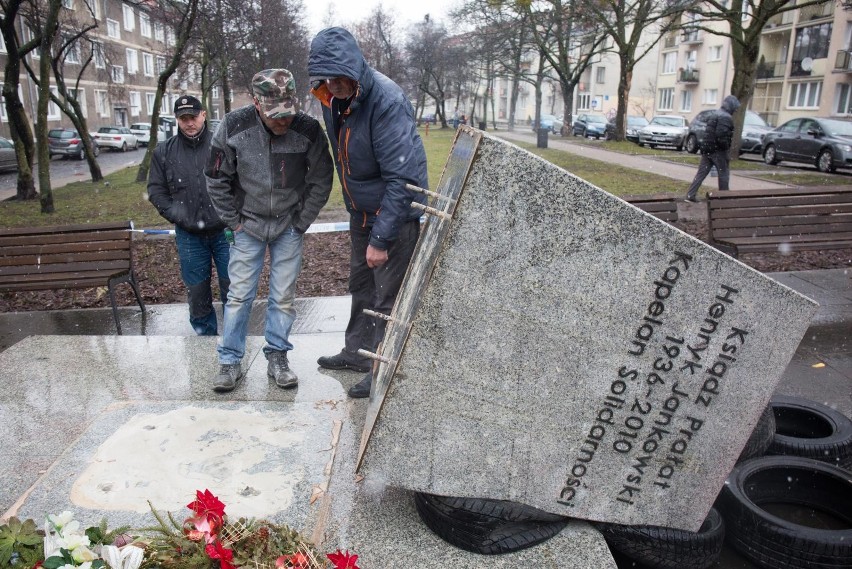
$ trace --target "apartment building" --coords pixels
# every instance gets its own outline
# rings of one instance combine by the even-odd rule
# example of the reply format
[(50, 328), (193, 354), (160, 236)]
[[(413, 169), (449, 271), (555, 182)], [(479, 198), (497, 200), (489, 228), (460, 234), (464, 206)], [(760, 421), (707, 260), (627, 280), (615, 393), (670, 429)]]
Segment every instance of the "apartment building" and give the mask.
[[(792, 118), (802, 116), (852, 117), (852, 12), (830, 1), (823, 4), (786, 12), (775, 16), (762, 31), (755, 91), (749, 106), (770, 124), (776, 126)], [(684, 16), (684, 29), (667, 35), (661, 44), (655, 110), (659, 114), (678, 114), (690, 119), (703, 110), (718, 107), (725, 95), (730, 93), (734, 70), (729, 38), (689, 27), (689, 23), (700, 24), (693, 16)], [(727, 22), (703, 22), (702, 26), (727, 31)]]
[[(143, 5), (127, 4), (119, 0), (63, 0), (62, 27), (60, 33), (68, 34), (82, 23), (96, 23), (98, 27), (89, 33), (90, 41), (80, 41), (68, 51), (64, 61), (65, 81), (69, 91), (79, 75), (79, 88), (73, 93), (81, 104), (90, 130), (109, 125), (127, 126), (139, 122), (150, 122), (155, 100), (157, 76), (166, 66), (171, 48), (174, 44), (174, 31), (168, 26), (154, 21)], [(171, 115), (174, 100), (184, 93), (200, 96), (200, 74), (198, 65), (190, 64), (182, 65), (170, 81), (161, 103), (160, 114)], [(34, 123), (37, 104), (37, 88), (25, 71), (20, 76), (19, 93), (27, 113)], [(71, 122), (54, 103), (49, 103), (48, 120), (50, 127), (71, 126)], [(208, 114), (212, 119), (224, 116), (224, 101), (219, 90), (214, 87)], [(8, 138), (9, 128), (4, 105), (0, 105), (0, 133)], [(18, 22), (18, 34), (26, 42), (33, 35), (23, 22)], [(37, 68), (40, 55), (35, 51), (27, 56), (32, 67)], [(82, 64), (90, 55), (93, 60), (81, 74)], [(5, 63), (5, 46), (0, 48), (0, 62)]]

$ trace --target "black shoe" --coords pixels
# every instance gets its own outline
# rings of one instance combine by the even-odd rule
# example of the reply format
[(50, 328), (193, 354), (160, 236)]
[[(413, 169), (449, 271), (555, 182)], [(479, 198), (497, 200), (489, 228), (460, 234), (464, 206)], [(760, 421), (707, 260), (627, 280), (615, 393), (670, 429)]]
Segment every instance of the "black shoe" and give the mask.
[(697, 203), (700, 201), (696, 198), (687, 196), (684, 200), (684, 201), (692, 203)]
[(336, 370), (347, 369), (358, 372), (365, 373), (369, 372), (371, 367), (368, 363), (360, 363), (353, 361), (345, 356), (343, 352), (332, 356), (325, 356), (321, 357), (316, 361), (321, 368)]
[(232, 391), (236, 386), (238, 381), (242, 378), (244, 374), (241, 368), (241, 362), (233, 364), (220, 364), (220, 369), (218, 373), (213, 379), (213, 390), (220, 393)]
[(295, 387), (298, 383), (297, 375), (289, 368), (288, 357), (286, 351), (273, 351), (266, 354), (268, 365), (267, 374), (269, 378), (274, 379), (277, 385), (282, 388), (288, 388)]
[(348, 390), (348, 396), (351, 398), (366, 398), (370, 396), (372, 380), (372, 373), (367, 373), (364, 378)]

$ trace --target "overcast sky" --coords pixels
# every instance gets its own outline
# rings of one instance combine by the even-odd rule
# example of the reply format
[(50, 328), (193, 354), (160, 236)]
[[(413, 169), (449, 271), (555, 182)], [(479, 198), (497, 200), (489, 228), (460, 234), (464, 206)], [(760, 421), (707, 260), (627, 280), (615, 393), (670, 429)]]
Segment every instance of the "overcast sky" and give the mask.
[(403, 29), (409, 24), (422, 20), (425, 14), (429, 13), (433, 19), (447, 22), (449, 11), (457, 5), (461, 0), (311, 0), (303, 4), (308, 12), (307, 23), (311, 32), (315, 33), (329, 24), (327, 18), (329, 13), (335, 14), (330, 25), (338, 25), (346, 27), (350, 24), (365, 19), (380, 3), (386, 11), (394, 16), (399, 27)]

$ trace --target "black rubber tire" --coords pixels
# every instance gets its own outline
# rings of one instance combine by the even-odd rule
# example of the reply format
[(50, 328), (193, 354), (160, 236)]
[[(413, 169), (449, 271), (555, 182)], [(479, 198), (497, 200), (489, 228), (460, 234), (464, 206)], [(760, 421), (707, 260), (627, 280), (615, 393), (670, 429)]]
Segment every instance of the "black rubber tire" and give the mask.
[(832, 150), (828, 148), (820, 150), (814, 163), (818, 170), (824, 173), (832, 173), (836, 170), (836, 166), (834, 162), (834, 158)]
[[(557, 535), (568, 524), (568, 519), (556, 515), (561, 521), (541, 521), (521, 519), (515, 521), (504, 519), (500, 516), (508, 513), (499, 505), (497, 509), (500, 515), (489, 516), (474, 512), (473, 519), (460, 519), (458, 510), (450, 509), (449, 512), (442, 507), (442, 502), (429, 499), (434, 496), (415, 492), (415, 505), (420, 517), (431, 531), (452, 545), (471, 552), (487, 555), (508, 553), (528, 548), (543, 542)], [(516, 512), (522, 518), (529, 517), (524, 513)], [(500, 501), (481, 500), (481, 502), (498, 502)]]
[(711, 508), (699, 531), (695, 533), (671, 528), (644, 525), (640, 526), (631, 526), (596, 522), (593, 524), (603, 535), (610, 548), (636, 562), (658, 569), (705, 569), (713, 565), (720, 556), (724, 543), (725, 525), (721, 515), (715, 508)]
[[(717, 502), (726, 523), (728, 543), (758, 566), (770, 569), (836, 569), (852, 567), (852, 479), (848, 471), (807, 458), (767, 456), (747, 461), (736, 466), (729, 475)], [(769, 513), (763, 506), (768, 504), (800, 506), (830, 514), (839, 521), (840, 529), (825, 529), (801, 525)]]
[(417, 493), (426, 507), (438, 510), (443, 514), (463, 522), (481, 524), (485, 523), (509, 521), (516, 522), (534, 521), (543, 522), (556, 522), (568, 520), (565, 516), (550, 513), (528, 505), (511, 501), (475, 498), (449, 497), (425, 493)]
[(840, 412), (825, 405), (802, 398), (780, 395), (774, 395), (770, 402), (776, 422), (775, 434), (766, 454), (806, 457), (847, 469), (852, 469), (852, 421)]
[(751, 435), (738, 458), (737, 463), (742, 462), (749, 459), (764, 456), (771, 445), (776, 432), (776, 425), (774, 412), (772, 406), (768, 405), (760, 416), (756, 425)]
[(696, 154), (699, 149), (697, 138), (694, 134), (690, 134), (687, 138), (685, 146), (687, 151), (692, 154)]
[(778, 160), (775, 148), (775, 145), (769, 144), (771, 145), (767, 145), (763, 152), (763, 158), (765, 163), (769, 165), (774, 165), (778, 164), (781, 160)]

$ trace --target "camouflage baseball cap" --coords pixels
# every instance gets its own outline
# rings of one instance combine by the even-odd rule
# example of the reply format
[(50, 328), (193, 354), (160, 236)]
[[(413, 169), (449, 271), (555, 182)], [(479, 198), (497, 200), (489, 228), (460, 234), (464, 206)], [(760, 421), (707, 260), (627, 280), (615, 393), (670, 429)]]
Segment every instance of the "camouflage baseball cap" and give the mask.
[(255, 74), (252, 80), (252, 90), (259, 103), (261, 109), (267, 118), (276, 119), (295, 115), (298, 111), (298, 104), (295, 81), (291, 72), (285, 69), (266, 69)]

